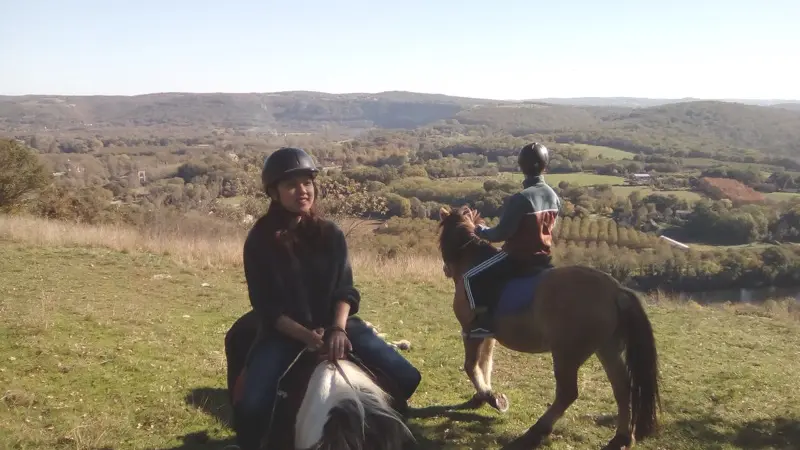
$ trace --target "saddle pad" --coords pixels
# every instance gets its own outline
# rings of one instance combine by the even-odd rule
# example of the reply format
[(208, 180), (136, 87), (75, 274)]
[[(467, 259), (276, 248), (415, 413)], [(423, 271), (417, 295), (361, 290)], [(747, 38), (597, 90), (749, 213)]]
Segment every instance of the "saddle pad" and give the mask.
[(509, 315), (518, 313), (528, 307), (534, 299), (533, 294), (536, 288), (542, 279), (542, 275), (549, 270), (544, 270), (533, 275), (514, 278), (508, 281), (502, 289), (499, 300), (495, 310), (495, 315)]

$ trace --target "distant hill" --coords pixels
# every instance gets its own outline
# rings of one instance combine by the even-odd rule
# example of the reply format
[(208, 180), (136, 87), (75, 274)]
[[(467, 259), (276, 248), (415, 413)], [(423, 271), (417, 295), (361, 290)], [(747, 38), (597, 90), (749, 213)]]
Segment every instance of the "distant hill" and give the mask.
[(333, 94), (298, 91), (291, 92), (240, 94), (217, 93), (213, 94), (166, 93), (131, 96), (0, 96), (0, 130), (61, 129), (87, 125), (96, 128), (107, 126), (123, 127), (172, 126), (207, 126), (289, 131), (311, 131), (319, 129), (327, 123), (352, 128), (410, 128), (453, 117), (465, 107), (494, 102), (489, 100), (460, 98), (434, 94), (423, 94), (403, 92), (389, 92), (374, 94)]
[(789, 110), (800, 111), (800, 102), (795, 102), (797, 103), (781, 103), (773, 105), (771, 106), (778, 108), (787, 109)]
[(782, 155), (800, 156), (800, 111), (793, 111), (777, 108), (716, 101), (696, 101), (664, 105), (631, 111), (626, 117), (618, 117), (605, 126), (618, 130), (628, 130), (643, 136), (663, 136), (688, 140), (722, 148), (727, 146), (744, 150), (753, 150), (759, 153), (774, 153)]
[[(742, 152), (747, 150), (780, 155), (800, 156), (800, 104), (788, 102), (767, 107), (724, 101), (691, 100), (687, 101), (631, 98), (591, 99), (550, 99), (546, 101), (503, 101), (397, 91), (373, 93), (332, 94), (317, 92), (296, 91), (292, 92), (230, 94), (163, 93), (134, 96), (0, 96), (0, 132), (16, 134), (75, 129), (98, 134), (104, 127), (170, 130), (177, 128), (211, 129), (220, 128), (268, 132), (313, 132), (333, 128), (355, 132), (377, 127), (408, 129), (448, 121), (465, 125), (480, 125), (518, 135), (537, 133), (554, 136), (563, 141), (594, 143), (627, 149), (650, 148)], [(569, 101), (584, 103), (579, 106), (562, 104)]]
[(800, 157), (800, 110), (749, 105), (718, 101), (689, 101), (642, 108), (604, 107), (580, 107), (532, 102), (498, 105), (484, 105), (467, 109), (458, 113), (456, 117), (461, 123), (480, 124), (503, 129), (517, 136), (534, 133), (554, 134), (560, 142), (580, 142), (607, 146), (633, 151), (652, 149), (734, 153), (749, 153)]
[(572, 106), (626, 107), (633, 108), (644, 108), (669, 104), (699, 101), (715, 101), (746, 104), (760, 106), (770, 106), (796, 108), (800, 110), (800, 100), (761, 100), (739, 99), (709, 99), (689, 98), (675, 99), (653, 98), (625, 97), (576, 97), (572, 98), (547, 98), (533, 99), (529, 101)]
[(643, 108), (681, 102), (697, 100), (692, 98), (678, 99), (659, 99), (628, 97), (577, 97), (573, 98), (548, 98), (532, 99), (531, 101), (570, 106), (588, 106), (611, 107)]

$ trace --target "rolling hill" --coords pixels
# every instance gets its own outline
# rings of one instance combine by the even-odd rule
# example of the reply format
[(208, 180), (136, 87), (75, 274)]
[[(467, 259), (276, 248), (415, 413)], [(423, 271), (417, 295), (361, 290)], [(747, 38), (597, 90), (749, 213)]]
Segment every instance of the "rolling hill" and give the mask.
[(407, 129), (449, 121), (468, 126), (482, 126), (520, 136), (534, 133), (551, 135), (562, 141), (581, 142), (635, 150), (641, 147), (661, 149), (698, 149), (714, 152), (769, 154), (780, 156), (800, 156), (800, 110), (792, 103), (765, 106), (719, 101), (686, 101), (643, 107), (624, 106), (648, 103), (634, 98), (598, 107), (588, 98), (586, 106), (548, 103), (540, 101), (503, 101), (397, 91), (377, 93), (330, 94), (317, 92), (297, 91), (293, 92), (231, 94), (164, 93), (133, 96), (0, 96), (0, 132), (17, 135), (56, 130), (82, 130), (93, 134), (108, 128), (171, 129), (176, 128), (229, 128), (241, 131), (272, 132), (316, 132), (332, 128), (354, 132), (377, 127)]

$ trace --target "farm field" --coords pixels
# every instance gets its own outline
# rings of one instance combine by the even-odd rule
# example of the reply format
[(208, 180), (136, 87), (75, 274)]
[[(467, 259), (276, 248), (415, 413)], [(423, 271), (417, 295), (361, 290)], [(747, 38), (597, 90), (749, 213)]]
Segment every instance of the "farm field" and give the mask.
[(694, 202), (703, 198), (703, 196), (699, 193), (687, 190), (664, 190), (666, 191), (657, 190), (644, 186), (613, 186), (612, 190), (617, 196), (626, 197), (632, 193), (632, 192), (639, 191), (644, 195), (657, 194), (666, 196), (671, 195), (675, 195), (679, 198)]
[(774, 192), (770, 193), (763, 194), (768, 198), (777, 201), (786, 201), (795, 199), (799, 197), (800, 193), (786, 192)]
[[(606, 175), (601, 175), (590, 173), (568, 173), (564, 174), (545, 174), (545, 180), (552, 186), (557, 186), (561, 181), (565, 181), (573, 185), (584, 186), (590, 186), (606, 184), (612, 185), (621, 184), (625, 181), (623, 177)], [(516, 181), (522, 181), (524, 177), (521, 173), (512, 173), (504, 172), (498, 176), (502, 178), (510, 178)]]
[(600, 158), (608, 160), (631, 160), (635, 155), (634, 153), (609, 147), (586, 144), (568, 144), (571, 146), (577, 148), (582, 149), (587, 151), (587, 159), (600, 159)]

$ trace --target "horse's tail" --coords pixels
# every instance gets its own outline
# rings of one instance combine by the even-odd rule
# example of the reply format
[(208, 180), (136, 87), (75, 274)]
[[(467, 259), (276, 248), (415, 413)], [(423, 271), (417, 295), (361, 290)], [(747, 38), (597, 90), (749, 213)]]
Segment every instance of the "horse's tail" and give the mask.
[(620, 306), (621, 327), (624, 331), (625, 355), (631, 391), (631, 423), (636, 440), (642, 439), (655, 433), (658, 424), (657, 411), (660, 406), (658, 357), (654, 335), (651, 323), (646, 313), (641, 299), (637, 293), (627, 288), (623, 288)]
[(342, 360), (338, 362), (344, 376), (332, 365), (320, 364), (316, 369), (309, 383), (305, 397), (297, 416), (295, 435), (297, 448), (316, 448), (321, 450), (350, 449), (368, 450), (367, 447), (382, 450), (401, 450), (407, 437), (413, 439), (412, 434), (401, 417), (390, 405), (391, 397), (383, 390), (362, 370), (350, 361)]

